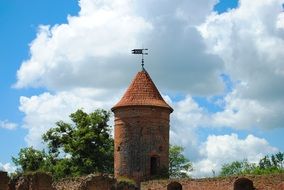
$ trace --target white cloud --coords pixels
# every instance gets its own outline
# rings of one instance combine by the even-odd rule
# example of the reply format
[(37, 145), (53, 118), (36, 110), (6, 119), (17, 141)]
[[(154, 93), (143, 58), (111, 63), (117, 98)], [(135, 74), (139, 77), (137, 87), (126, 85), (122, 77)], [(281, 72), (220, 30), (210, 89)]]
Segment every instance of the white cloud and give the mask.
[[(234, 97), (234, 93), (232, 91), (225, 99), (227, 105), (224, 111), (217, 113), (209, 113), (197, 104), (192, 97), (188, 96), (177, 102), (172, 102), (169, 97), (165, 97), (175, 110), (171, 117), (171, 124), (170, 139), (172, 144), (176, 144), (185, 147), (184, 155), (193, 162), (194, 170), (191, 174), (194, 177), (213, 176), (212, 170), (218, 174), (223, 164), (238, 160), (248, 159), (249, 162), (258, 162), (260, 158), (268, 154), (275, 153), (279, 150), (269, 144), (266, 139), (260, 138), (253, 135), (249, 135), (245, 138), (239, 138), (237, 134), (225, 135), (209, 135), (204, 143), (201, 140), (208, 132), (204, 134), (203, 129), (209, 128), (222, 129), (219, 127), (229, 126), (238, 129), (243, 129), (251, 123), (256, 122), (264, 123), (270, 121), (265, 115), (271, 115), (268, 108), (264, 108), (257, 104), (256, 102), (248, 100), (244, 102)], [(259, 118), (266, 118), (268, 121), (258, 121)], [(250, 118), (246, 117), (246, 115), (254, 115)], [(208, 133), (214, 133), (213, 131)]]
[(211, 121), (213, 125), (227, 127), (231, 127), (237, 129), (252, 129), (257, 127), (260, 128), (266, 128), (283, 127), (283, 108), (281, 107), (282, 101), (274, 103), (272, 102), (262, 102), (255, 99), (248, 99), (244, 97), (241, 98), (238, 94), (236, 90), (227, 95), (224, 99), (224, 105), (225, 103), (224, 111), (218, 112), (212, 115)]
[[(183, 99), (177, 102), (171, 102), (171, 104), (175, 110), (172, 115), (172, 122), (173, 124), (172, 133), (178, 136), (185, 136), (200, 128), (225, 128), (227, 127), (237, 129), (248, 129), (250, 130), (254, 128), (262, 129), (263, 128), (269, 128), (281, 125), (278, 119), (282, 114), (279, 109), (274, 110), (275, 105), (262, 105), (257, 101), (253, 99), (242, 99), (238, 97), (235, 90), (225, 96), (221, 103), (219, 102), (216, 103), (220, 104), (224, 106), (221, 111), (210, 113), (205, 107), (201, 107), (192, 97), (188, 95)], [(187, 138), (180, 138), (183, 139), (189, 139)], [(178, 140), (181, 141), (187, 141), (185, 140)], [(178, 143), (185, 144), (180, 142)]]
[(264, 139), (256, 137), (252, 135), (248, 135), (245, 139), (240, 139), (237, 134), (232, 134), (230, 135), (219, 135), (221, 136), (212, 135), (208, 136), (207, 140), (200, 147), (200, 154), (203, 158), (193, 163), (194, 169), (192, 173), (193, 177), (197, 177), (212, 176), (212, 169), (218, 174), (223, 164), (232, 162), (233, 161), (241, 161), (246, 158), (249, 162), (256, 163), (263, 157), (268, 154), (275, 153), (279, 150), (277, 148), (273, 147)]
[(228, 12), (221, 14), (212, 13), (207, 19), (199, 28), (210, 53), (213, 53), (221, 57), (225, 65), (225, 71), (235, 83), (235, 90), (225, 98), (225, 111), (217, 115), (215, 119), (219, 122), (223, 122), (233, 127), (244, 128), (255, 127), (255, 126), (268, 128), (279, 127), (284, 127), (284, 106), (284, 88), (283, 84), (284, 76), (284, 66), (283, 62), (284, 56), (284, 30), (282, 26), (283, 21), (283, 7), (282, 9), (283, 0), (263, 0), (257, 1), (245, 0), (241, 0), (239, 7)]
[(283, 12), (279, 14), (278, 17), (277, 24), (277, 28), (281, 30), (282, 29), (284, 29), (284, 12)]
[(17, 128), (18, 124), (10, 122), (6, 120), (2, 121), (0, 121), (0, 128), (8, 129), (11, 130)]
[(191, 159), (199, 159), (199, 154), (198, 149), (199, 141), (197, 131), (201, 126), (205, 126), (208, 122), (209, 118), (205, 111), (200, 107), (198, 105), (192, 98), (192, 97), (188, 95), (183, 99), (177, 102), (173, 102), (168, 96), (164, 96), (165, 100), (173, 107), (174, 111), (171, 115), (170, 130), (170, 143), (174, 145), (178, 145), (185, 148), (185, 154)]
[(4, 163), (6, 164), (0, 163), (0, 171), (3, 170), (1, 171), (5, 171), (9, 173), (12, 173), (16, 171), (16, 167), (10, 163)]
[(91, 89), (77, 89), (73, 91), (64, 92), (60, 92), (55, 94), (45, 93), (37, 96), (27, 97), (20, 97), (20, 110), (25, 114), (23, 127), (28, 130), (28, 134), (25, 139), (28, 145), (38, 148), (42, 148), (43, 147), (41, 138), (42, 134), (50, 128), (55, 126), (55, 122), (62, 120), (66, 122), (70, 122), (69, 115), (77, 110), (77, 109), (82, 108), (87, 112), (95, 111), (94, 109), (102, 108), (109, 109), (114, 103), (117, 99), (113, 97), (109, 101), (107, 100), (109, 96), (102, 91), (95, 91)]
[[(100, 1), (90, 0), (80, 0), (81, 9), (78, 16), (68, 17), (68, 23), (54, 26), (40, 26), (36, 39), (30, 44), (30, 58), (23, 62), (17, 73), (17, 82), (15, 86), (19, 88), (43, 86), (55, 90), (64, 90), (81, 87), (103, 88), (108, 89), (122, 88), (131, 78), (138, 66), (134, 64), (140, 59), (130, 55), (130, 49), (146, 45), (150, 50), (146, 63), (146, 68), (157, 77), (160, 85), (164, 88), (175, 90), (191, 91), (195, 94), (211, 94), (220, 93), (224, 88), (219, 76), (222, 65), (221, 60), (216, 56), (210, 55), (204, 52), (204, 45), (200, 35), (194, 26), (201, 23), (213, 7), (215, 0), (207, 0), (191, 2), (183, 1), (178, 2), (168, 1), (149, 1), (145, 2), (126, 0), (117, 1), (109, 0)], [(197, 15), (188, 15), (188, 9), (194, 9)], [(133, 74), (125, 76), (125, 72)]]
[(40, 26), (36, 39), (30, 44), (30, 51), (31, 55), (30, 59), (23, 62), (17, 74), (18, 79), (16, 87), (39, 86), (43, 86), (54, 89), (83, 86), (102, 87), (108, 86), (115, 87), (116, 81), (108, 82), (111, 76), (120, 79), (124, 74), (117, 69), (121, 66), (126, 69), (130, 64), (129, 58), (127, 58), (131, 48), (136, 47), (140, 38), (152, 30), (152, 25), (140, 17), (133, 14), (131, 9), (127, 8), (132, 4), (124, 3), (117, 3), (117, 1), (109, 2), (82, 0), (80, 2), (81, 10), (78, 16), (70, 17), (69, 15), (67, 24), (56, 25), (52, 27), (48, 26)]
[(183, 124), (181, 125), (187, 125), (193, 127), (195, 127), (202, 126), (208, 119), (206, 115), (206, 111), (199, 106), (192, 98), (192, 97), (188, 95), (188, 96), (184, 99), (175, 103), (174, 104), (174, 108), (176, 111), (176, 112), (172, 114), (176, 117), (173, 118), (179, 122)]

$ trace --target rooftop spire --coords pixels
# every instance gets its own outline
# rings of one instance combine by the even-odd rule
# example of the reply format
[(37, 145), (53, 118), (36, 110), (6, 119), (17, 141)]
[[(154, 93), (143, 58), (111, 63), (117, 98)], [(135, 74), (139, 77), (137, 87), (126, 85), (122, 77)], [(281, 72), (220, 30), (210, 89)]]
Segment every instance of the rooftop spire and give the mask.
[(160, 94), (157, 88), (154, 83), (145, 69), (141, 70), (143, 71), (138, 72), (136, 76), (121, 99), (112, 109), (113, 110), (114, 110), (121, 107), (136, 106), (153, 106), (166, 108), (170, 110), (172, 112), (173, 110), (164, 100)]

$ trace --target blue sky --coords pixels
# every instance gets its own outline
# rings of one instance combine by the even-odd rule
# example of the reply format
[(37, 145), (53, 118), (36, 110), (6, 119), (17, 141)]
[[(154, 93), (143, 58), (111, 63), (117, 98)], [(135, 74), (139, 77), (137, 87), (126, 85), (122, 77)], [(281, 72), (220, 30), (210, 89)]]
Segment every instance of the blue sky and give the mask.
[[(40, 141), (41, 134), (52, 126), (59, 119), (68, 120), (68, 115), (78, 108), (84, 108), (87, 112), (97, 108), (110, 109), (119, 98), (138, 70), (137, 59), (129, 54), (131, 49), (143, 45), (149, 47), (149, 55), (146, 59), (146, 68), (162, 93), (175, 109), (171, 124), (171, 143), (186, 146), (186, 154), (200, 170), (193, 174), (197, 176), (211, 175), (212, 168), (218, 171), (223, 163), (245, 158), (253, 162), (262, 156), (284, 150), (284, 144), (282, 138), (284, 131), (283, 119), (284, 109), (280, 106), (283, 102), (284, 94), (280, 89), (284, 87), (280, 82), (283, 77), (283, 52), (279, 51), (284, 44), (284, 18), (281, 14), (281, 0), (273, 0), (269, 3), (245, 0), (239, 6), (238, 1), (222, 0), (217, 4), (214, 0), (179, 2), (163, 1), (163, 8), (157, 2), (150, 0), (144, 2), (125, 0), (119, 2), (114, 0), (97, 2), (93, 0), (81, 0), (80, 4), (75, 0), (41, 0), (5, 0), (0, 2), (0, 22), (1, 26), (0, 37), (0, 58), (1, 62), (0, 75), (1, 108), (0, 113), (0, 169), (12, 170), (11, 156), (16, 156), (20, 148), (30, 146), (41, 149), (43, 146)], [(259, 19), (258, 25), (250, 19), (252, 13)], [(272, 26), (266, 18), (274, 19)]]
[[(40, 1), (32, 0), (26, 1), (16, 0), (0, 1), (0, 10), (1, 38), (0, 48), (1, 52), (0, 57), (1, 61), (0, 78), (1, 83), (0, 87), (1, 97), (1, 104), (4, 109), (0, 109), (0, 120), (4, 121), (7, 120), (11, 122), (16, 123), (21, 127), (23, 115), (19, 110), (19, 96), (29, 96), (39, 94), (45, 90), (39, 88), (19, 89), (13, 88), (13, 85), (16, 81), (16, 73), (20, 66), (23, 60), (28, 59), (29, 55), (29, 45), (36, 36), (39, 25), (51, 25), (63, 23), (67, 21), (67, 15), (77, 15), (79, 8), (77, 0), (63, 0), (59, 2), (55, 1)], [(14, 130), (8, 130), (0, 128), (0, 138), (3, 140), (0, 144), (0, 148), (1, 162), (11, 162), (11, 155), (16, 156), (20, 148), (26, 146), (24, 139), (27, 131), (19, 127)]]

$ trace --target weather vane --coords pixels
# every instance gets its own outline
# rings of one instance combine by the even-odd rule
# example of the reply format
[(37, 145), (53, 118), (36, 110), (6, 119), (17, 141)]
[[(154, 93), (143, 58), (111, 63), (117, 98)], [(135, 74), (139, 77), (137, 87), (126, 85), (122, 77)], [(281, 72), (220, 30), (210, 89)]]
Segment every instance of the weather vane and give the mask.
[(143, 51), (148, 51), (148, 49), (133, 49), (132, 52), (132, 54), (141, 54), (142, 56), (142, 61), (141, 66), (142, 64), (142, 69), (144, 69), (144, 55), (148, 55), (148, 53)]

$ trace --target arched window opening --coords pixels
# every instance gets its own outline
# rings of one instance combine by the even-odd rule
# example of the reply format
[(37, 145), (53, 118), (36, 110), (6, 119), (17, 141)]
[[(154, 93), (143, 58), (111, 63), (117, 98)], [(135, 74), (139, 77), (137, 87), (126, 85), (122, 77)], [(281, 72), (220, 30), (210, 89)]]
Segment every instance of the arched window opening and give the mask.
[(171, 183), (167, 185), (167, 190), (182, 190), (182, 185), (180, 183), (176, 182), (171, 182)]
[(234, 183), (234, 190), (255, 190), (254, 185), (253, 187), (253, 182), (250, 180), (246, 178), (241, 178), (237, 179)]
[(151, 166), (150, 171), (151, 176), (159, 174), (158, 173), (159, 166), (160, 164), (160, 160), (158, 156), (152, 156), (150, 160), (150, 168)]

